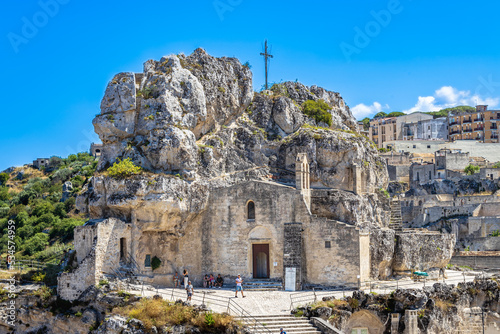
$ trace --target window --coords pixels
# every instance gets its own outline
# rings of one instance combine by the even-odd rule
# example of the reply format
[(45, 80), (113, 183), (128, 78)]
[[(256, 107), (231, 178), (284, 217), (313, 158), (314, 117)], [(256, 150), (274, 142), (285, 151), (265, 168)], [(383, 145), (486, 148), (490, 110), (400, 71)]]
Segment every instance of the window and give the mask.
[(325, 248), (331, 248), (331, 241), (325, 241)]
[(416, 147), (416, 145), (413, 145), (414, 150)]
[(432, 175), (430, 170), (429, 173), (429, 180), (432, 180)]
[(147, 254), (145, 258), (145, 267), (151, 267), (151, 255), (149, 254)]
[[(431, 145), (427, 145), (427, 148), (430, 149), (431, 147)], [(430, 139), (430, 136), (429, 137)]]
[(255, 205), (253, 201), (249, 201), (247, 204), (247, 219), (250, 220), (254, 220), (255, 218)]

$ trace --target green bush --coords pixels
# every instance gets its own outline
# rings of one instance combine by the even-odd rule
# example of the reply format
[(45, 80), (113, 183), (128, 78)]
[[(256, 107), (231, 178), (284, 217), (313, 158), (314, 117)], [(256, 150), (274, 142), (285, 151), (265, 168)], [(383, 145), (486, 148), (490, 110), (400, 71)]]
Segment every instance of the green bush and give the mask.
[(42, 251), (48, 244), (49, 237), (47, 234), (43, 233), (37, 233), (32, 237), (27, 240), (24, 246), (24, 250), (25, 254), (29, 255), (33, 255), (35, 253), (39, 251)]
[(211, 312), (207, 312), (206, 314), (205, 312), (205, 325), (208, 327), (210, 327), (214, 325), (215, 323), (214, 318), (213, 320), (213, 316)]
[(139, 174), (141, 171), (141, 167), (135, 165), (130, 159), (131, 158), (127, 158), (123, 160), (118, 159), (119, 161), (114, 163), (110, 168), (108, 168), (109, 175), (116, 178), (127, 177), (132, 175)]
[(467, 175), (472, 175), (479, 172), (480, 168), (479, 166), (475, 166), (470, 164), (464, 169), (464, 171), (466, 174)]
[(161, 261), (158, 257), (154, 256), (151, 261), (151, 266), (153, 271), (160, 267), (161, 263)]
[(320, 99), (319, 101), (309, 100), (305, 101), (302, 105), (302, 109), (303, 113), (312, 118), (318, 123), (323, 122), (331, 126), (332, 124), (332, 117), (329, 111), (331, 108), (325, 101)]
[(1, 185), (5, 185), (6, 183), (9, 179), (9, 174), (5, 173), (0, 173), (0, 183)]

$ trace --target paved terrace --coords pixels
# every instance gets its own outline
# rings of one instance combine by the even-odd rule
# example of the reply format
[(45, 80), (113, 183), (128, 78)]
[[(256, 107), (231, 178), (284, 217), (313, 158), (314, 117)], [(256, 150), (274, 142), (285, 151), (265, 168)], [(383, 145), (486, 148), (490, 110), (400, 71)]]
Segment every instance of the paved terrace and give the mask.
[[(342, 288), (325, 290), (315, 290), (291, 292), (287, 291), (254, 291), (250, 290), (244, 291), (245, 299), (238, 293), (238, 298), (234, 298), (234, 289), (205, 289), (194, 287), (193, 305), (205, 304), (208, 308), (216, 312), (228, 312), (234, 315), (267, 315), (290, 314), (291, 309), (308, 304), (328, 296), (339, 298), (346, 296), (352, 296), (352, 290), (343, 290)], [(389, 293), (397, 289), (421, 289), (425, 286), (431, 286), (438, 281), (430, 280), (415, 282), (409, 278), (404, 278), (399, 280), (387, 281), (375, 281), (367, 282), (361, 285), (361, 290), (381, 294)], [(186, 300), (186, 294), (183, 289), (159, 288), (148, 285), (130, 285), (120, 287), (134, 294), (140, 294), (144, 296), (152, 296), (159, 293), (164, 299), (173, 300)], [(453, 285), (466, 281), (473, 281), (476, 276), (482, 277), (482, 272), (464, 272), (447, 270), (447, 278), (444, 282)], [(439, 283), (444, 281), (440, 278)]]

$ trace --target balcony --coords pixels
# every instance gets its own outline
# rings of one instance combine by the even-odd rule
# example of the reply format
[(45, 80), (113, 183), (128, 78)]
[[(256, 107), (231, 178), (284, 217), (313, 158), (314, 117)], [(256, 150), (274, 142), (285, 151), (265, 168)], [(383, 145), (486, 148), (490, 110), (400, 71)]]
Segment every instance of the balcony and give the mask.
[(484, 118), (476, 118), (475, 117), (474, 122), (483, 122), (484, 120)]
[(497, 124), (495, 123), (494, 123), (490, 125), (490, 130), (497, 130), (498, 128)]
[(449, 125), (451, 126), (459, 124), (457, 121), (453, 121), (455, 122), (450, 122)]
[(461, 132), (458, 130), (452, 130), (451, 132), (450, 130), (450, 135), (458, 134)]
[(463, 132), (465, 133), (474, 131), (471, 129), (464, 129)]
[(472, 121), (472, 119), (465, 119), (464, 118), (463, 123), (471, 123)]

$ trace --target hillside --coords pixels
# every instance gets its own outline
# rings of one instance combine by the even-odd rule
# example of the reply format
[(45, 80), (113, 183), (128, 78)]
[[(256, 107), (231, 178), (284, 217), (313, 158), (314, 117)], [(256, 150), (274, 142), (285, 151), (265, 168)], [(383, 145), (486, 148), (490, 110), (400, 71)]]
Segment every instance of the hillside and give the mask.
[[(70, 154), (67, 158), (51, 157), (49, 166), (40, 170), (29, 166), (10, 168), (0, 174), (0, 232), (2, 236), (0, 242), (1, 263), (4, 268), (7, 255), (14, 255), (16, 260), (25, 259), (33, 259), (41, 261), (58, 260), (54, 258), (60, 256), (62, 251), (71, 247), (74, 227), (84, 224), (85, 218), (75, 210), (75, 196), (93, 175), (98, 161), (87, 153)], [(15, 242), (15, 250), (8, 247), (9, 238)]]

